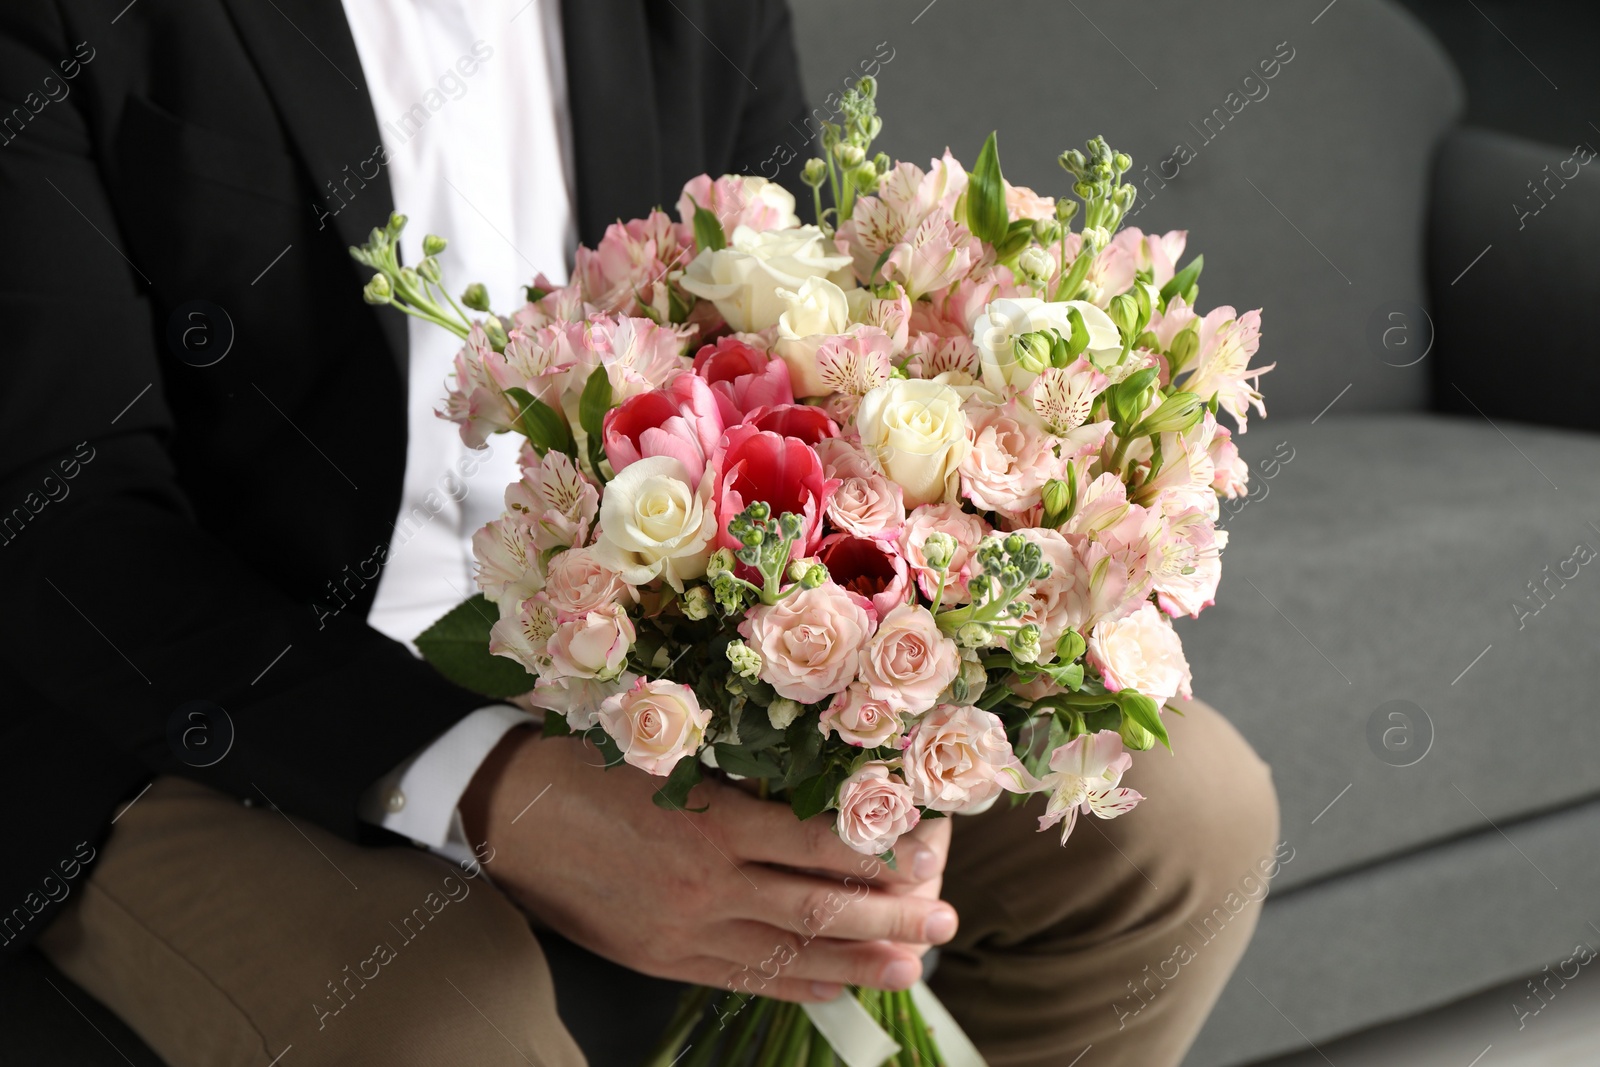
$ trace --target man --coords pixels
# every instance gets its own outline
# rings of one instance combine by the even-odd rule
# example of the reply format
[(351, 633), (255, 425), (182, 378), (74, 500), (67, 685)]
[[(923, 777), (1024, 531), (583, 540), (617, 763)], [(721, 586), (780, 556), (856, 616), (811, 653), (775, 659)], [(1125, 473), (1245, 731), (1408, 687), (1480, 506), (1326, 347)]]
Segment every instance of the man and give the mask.
[[(106, 1003), (171, 1064), (579, 1064), (583, 1057), (562, 1024), (536, 930), (549, 929), (637, 971), (683, 981), (745, 987), (788, 1000), (826, 1001), (846, 982), (905, 989), (927, 944), (944, 946), (933, 985), (993, 1064), (1061, 1064), (1092, 1044), (1096, 1063), (1177, 1063), (1246, 944), (1260, 900), (1226, 904), (1272, 861), (1276, 813), (1267, 771), (1221, 718), (1201, 703), (1169, 729), (1182, 759), (1145, 755), (1129, 780), (1150, 798), (1132, 818), (1082, 827), (1064, 849), (1022, 809), (927, 823), (865, 896), (808, 939), (820, 907), (860, 860), (827, 831), (723, 786), (702, 786), (702, 816), (655, 809), (642, 773), (598, 770), (579, 740), (542, 740), (516, 708), (485, 705), (416, 659), (406, 642), (468, 590), (468, 537), (499, 505), (510, 449), (466, 454), (432, 417), (450, 349), (444, 336), (362, 304), (347, 249), (398, 206), (454, 242), (444, 262), (509, 305), (513, 279), (559, 272), (575, 237), (594, 242), (608, 221), (669, 203), (692, 174), (759, 170), (809, 131), (782, 0), (492, 0), (136, 0), (33, 0), (0, 13), (0, 165), (7, 246), (0, 295), (13, 334), (1, 392), (0, 674), (8, 699), (3, 784), (14, 828), (0, 927), (8, 950), (37, 943), (61, 971)], [(773, 975), (760, 969), (780, 949), (794, 958)], [(623, 1005), (564, 1005), (568, 1010), (623, 1013)]]

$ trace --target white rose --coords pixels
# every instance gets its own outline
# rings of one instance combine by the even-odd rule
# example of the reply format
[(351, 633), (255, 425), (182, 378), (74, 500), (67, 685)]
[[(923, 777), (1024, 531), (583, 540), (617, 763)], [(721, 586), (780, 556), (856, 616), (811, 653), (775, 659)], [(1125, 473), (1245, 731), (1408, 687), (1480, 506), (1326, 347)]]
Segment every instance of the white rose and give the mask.
[(899, 379), (869, 391), (862, 399), (856, 417), (862, 446), (891, 481), (901, 486), (907, 508), (935, 502), (958, 500), (958, 469), (971, 448), (960, 393), (952, 387), (931, 381)]
[(832, 391), (823, 382), (816, 356), (818, 348), (828, 337), (843, 334), (850, 328), (849, 303), (843, 289), (821, 276), (806, 279), (797, 290), (782, 289), (775, 291), (785, 306), (777, 321), (778, 336), (773, 348), (788, 366), (794, 394), (798, 398), (828, 395)]
[(620, 574), (629, 585), (642, 586), (659, 577), (681, 593), (684, 580), (703, 576), (716, 531), (716, 515), (710, 504), (713, 476), (708, 472), (697, 491), (688, 483), (688, 473), (677, 459), (664, 456), (643, 458), (627, 466), (605, 486), (600, 509), (601, 534), (593, 549), (596, 560)]
[(1068, 310), (1077, 309), (1090, 336), (1085, 353), (1101, 356), (1121, 354), (1121, 333), (1106, 313), (1091, 303), (1080, 301), (1048, 303), (1035, 298), (998, 299), (990, 303), (974, 323), (973, 341), (980, 355), (984, 384), (996, 394), (1019, 393), (1030, 385), (1038, 375), (1017, 365), (1014, 354), (1014, 343), (1017, 337), (1030, 332), (1054, 328), (1063, 338), (1071, 338), (1072, 328)]
[(1164, 614), (1153, 604), (1147, 602), (1133, 613), (1115, 621), (1101, 621), (1094, 626), (1087, 641), (1086, 660), (1100, 672), (1108, 690), (1131, 689), (1163, 704), (1178, 696), (1190, 698), (1191, 673), (1179, 637)]
[(690, 294), (712, 301), (732, 329), (746, 333), (773, 327), (787, 307), (777, 293), (779, 289), (798, 290), (807, 278), (824, 277), (847, 270), (852, 258), (834, 252), (819, 228), (810, 225), (787, 229), (758, 232), (744, 226), (736, 227), (726, 248), (716, 251), (705, 249), (689, 264), (679, 284)]

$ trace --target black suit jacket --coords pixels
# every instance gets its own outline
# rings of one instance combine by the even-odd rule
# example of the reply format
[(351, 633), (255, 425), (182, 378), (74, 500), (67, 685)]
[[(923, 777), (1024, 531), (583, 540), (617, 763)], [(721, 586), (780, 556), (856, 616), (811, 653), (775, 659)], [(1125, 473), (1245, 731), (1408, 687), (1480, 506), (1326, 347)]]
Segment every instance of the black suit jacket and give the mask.
[[(14, 949), (48, 923), (52, 900), (69, 897), (114, 814), (156, 773), (179, 772), (357, 839), (357, 798), (369, 784), (482, 702), (364, 624), (397, 509), (405, 456), (405, 333), (400, 315), (361, 302), (362, 274), (345, 252), (393, 210), (364, 75), (339, 0), (30, 0), (0, 7), (0, 493), (0, 806), (8, 834), (0, 877), (0, 942)], [(571, 0), (563, 5), (582, 239), (595, 242), (609, 221), (674, 203), (682, 182), (700, 171), (772, 173), (806, 137), (804, 106), (784, 0)], [(176, 759), (169, 728), (191, 700), (225, 708), (235, 733), (226, 755), (206, 768)]]

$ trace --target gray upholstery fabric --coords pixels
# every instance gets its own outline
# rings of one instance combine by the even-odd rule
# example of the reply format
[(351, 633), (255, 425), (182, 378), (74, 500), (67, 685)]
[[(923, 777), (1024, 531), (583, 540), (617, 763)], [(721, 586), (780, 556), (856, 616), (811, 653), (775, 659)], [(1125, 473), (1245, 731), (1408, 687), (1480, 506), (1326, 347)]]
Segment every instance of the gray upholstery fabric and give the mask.
[[(1145, 206), (1133, 223), (1145, 229), (1189, 228), (1191, 249), (1207, 256), (1200, 304), (1265, 308), (1262, 362), (1281, 361), (1268, 383), (1269, 412), (1314, 415), (1349, 383), (1344, 410), (1421, 408), (1427, 392), (1427, 366), (1396, 368), (1381, 361), (1366, 339), (1369, 318), (1389, 302), (1423, 300), (1423, 236), (1432, 152), (1462, 104), (1457, 77), (1438, 47), (1406, 13), (1376, 0), (1343, 0), (1311, 23), (1323, 5), (1251, 0), (1226, 3), (1155, 0), (1127, 5), (1108, 0), (936, 0), (795, 0), (794, 9), (808, 92), (825, 118), (828, 97), (875, 55), (893, 56), (879, 72), (884, 151), (924, 166), (947, 145), (970, 165), (990, 129), (997, 129), (1006, 177), (1051, 196), (1070, 189), (1055, 156), (1098, 133), (1133, 156)], [(1263, 82), (1258, 63), (1272, 59), (1282, 43), (1289, 61)], [(1180, 167), (1182, 156), (1162, 169), (1181, 142), (1194, 156)]]
[[(1518, 824), (1502, 824), (1506, 836), (1489, 829), (1359, 873), (1327, 880), (1297, 892), (1271, 896), (1251, 946), (1183, 1067), (1234, 1067), (1269, 1055), (1308, 1050), (1306, 1038), (1319, 1044), (1353, 1029), (1411, 1016), (1570, 958), (1578, 942), (1595, 945), (1593, 902), (1600, 896), (1600, 801)], [(1298, 848), (1285, 873), (1317, 854), (1326, 818), (1313, 827), (1286, 814), (1284, 836)], [(1510, 999), (1502, 1010), (1508, 1027), (1518, 1017)], [(1539, 1006), (1530, 993), (1521, 1010)], [(1498, 1046), (1484, 1064), (1502, 1054)]]
[[(1339, 416), (1339, 407), (1318, 421), (1266, 419), (1240, 438), (1258, 495), (1223, 525), (1232, 532), (1216, 606), (1179, 626), (1195, 670), (1195, 691), (1229, 715), (1274, 768), (1287, 826), (1304, 825), (1339, 798), (1315, 824), (1316, 847), (1283, 871), (1280, 890), (1499, 823), (1600, 795), (1600, 718), (1593, 709), (1595, 635), (1600, 633), (1600, 559), (1568, 565), (1565, 589), (1558, 571), (1580, 541), (1600, 551), (1600, 436), (1435, 415)], [(1369, 719), (1390, 700), (1408, 700), (1425, 711), (1434, 732), (1433, 748), (1413, 766), (1397, 767), (1380, 759), (1368, 736)], [(1544, 580), (1552, 573), (1544, 606), (1525, 584)], [(1519, 600), (1539, 612), (1520, 617), (1511, 605)], [(1394, 762), (1406, 762), (1396, 731)]]
[[(1430, 286), (1438, 356), (1432, 363), (1438, 408), (1471, 413), (1475, 403), (1490, 415), (1600, 431), (1600, 365), (1591, 357), (1596, 340), (1592, 303), (1600, 288), (1600, 255), (1595, 254), (1600, 220), (1600, 134), (1586, 126), (1572, 131), (1565, 145), (1547, 145), (1482, 130), (1460, 129), (1447, 139), (1438, 158), (1429, 231)], [(1561, 370), (1561, 388), (1552, 389), (1549, 375), (1505, 373), (1508, 366), (1528, 365), (1534, 359)]]

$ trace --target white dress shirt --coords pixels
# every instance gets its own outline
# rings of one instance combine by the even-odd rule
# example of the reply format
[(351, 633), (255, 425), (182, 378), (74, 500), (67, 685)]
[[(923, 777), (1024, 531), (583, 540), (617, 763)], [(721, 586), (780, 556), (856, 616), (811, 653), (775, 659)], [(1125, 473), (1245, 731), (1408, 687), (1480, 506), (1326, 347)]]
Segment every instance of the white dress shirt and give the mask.
[[(343, 0), (385, 150), (394, 205), (410, 219), (402, 239), (402, 262), (419, 263), (423, 235), (438, 234), (450, 242), (440, 259), (452, 296), (476, 280), (488, 287), (492, 307), (507, 312), (524, 302), (520, 287), (541, 272), (560, 283), (575, 242), (571, 138), (558, 0)], [(368, 620), (371, 626), (413, 647), (416, 636), (473, 592), (472, 533), (502, 512), (504, 489), (517, 478), (517, 442), (507, 434), (491, 438), (488, 449), (473, 451), (461, 443), (456, 427), (436, 415), (460, 342), (444, 329), (409, 317), (408, 440), (402, 499), (391, 547)], [(361, 816), (458, 860), (470, 856), (456, 806), (479, 765), (507, 731), (530, 717), (509, 705), (492, 705), (473, 712), (370, 789), (362, 804)]]

